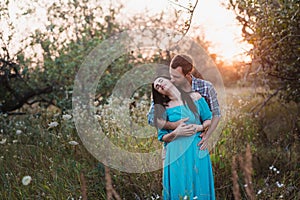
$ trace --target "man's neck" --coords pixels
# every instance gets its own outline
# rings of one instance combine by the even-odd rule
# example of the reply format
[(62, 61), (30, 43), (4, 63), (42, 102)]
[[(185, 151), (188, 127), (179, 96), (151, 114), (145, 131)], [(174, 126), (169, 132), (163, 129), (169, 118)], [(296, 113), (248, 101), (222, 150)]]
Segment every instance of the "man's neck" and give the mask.
[(192, 88), (190, 84), (188, 83), (184, 85), (180, 88), (184, 91), (187, 92), (191, 92), (192, 90)]
[(191, 92), (192, 90), (192, 76), (185, 79), (187, 79), (187, 82), (182, 86), (182, 90), (186, 92)]

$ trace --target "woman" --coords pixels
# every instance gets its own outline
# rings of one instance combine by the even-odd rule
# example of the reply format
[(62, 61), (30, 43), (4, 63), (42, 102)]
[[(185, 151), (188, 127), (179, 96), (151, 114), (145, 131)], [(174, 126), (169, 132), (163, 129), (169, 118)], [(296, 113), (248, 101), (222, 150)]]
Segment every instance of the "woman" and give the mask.
[[(187, 93), (174, 86), (167, 78), (162, 77), (158, 77), (154, 82), (152, 86), (152, 93), (155, 106), (154, 109), (154, 122), (158, 128), (158, 139), (164, 143), (166, 150), (166, 155), (164, 160), (163, 179), (163, 198), (166, 200), (187, 199), (210, 200), (215, 199), (214, 184), (212, 168), (208, 150), (200, 150), (197, 145), (201, 139), (198, 135), (210, 124), (210, 120), (212, 116), (208, 106), (204, 98), (197, 92), (191, 92)], [(162, 121), (168, 120), (173, 122), (188, 117), (189, 120), (181, 124), (174, 130), (167, 130), (159, 128)]]

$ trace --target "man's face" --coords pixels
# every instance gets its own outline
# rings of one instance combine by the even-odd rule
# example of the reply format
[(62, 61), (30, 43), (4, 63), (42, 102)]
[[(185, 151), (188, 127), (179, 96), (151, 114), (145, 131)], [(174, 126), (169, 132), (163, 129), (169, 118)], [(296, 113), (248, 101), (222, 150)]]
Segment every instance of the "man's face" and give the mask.
[(182, 71), (182, 68), (180, 67), (176, 67), (178, 68), (174, 69), (170, 67), (169, 71), (171, 79), (171, 82), (176, 85), (176, 86), (181, 87), (187, 84), (189, 84), (188, 81)]

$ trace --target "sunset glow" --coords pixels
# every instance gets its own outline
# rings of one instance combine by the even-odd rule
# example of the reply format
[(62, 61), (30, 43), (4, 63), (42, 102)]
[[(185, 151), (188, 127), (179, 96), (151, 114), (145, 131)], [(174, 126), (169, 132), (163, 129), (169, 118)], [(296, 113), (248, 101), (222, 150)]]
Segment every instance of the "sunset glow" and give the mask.
[[(245, 42), (242, 41), (242, 36), (241, 27), (238, 23), (233, 12), (226, 9), (226, 7), (222, 5), (222, 1), (218, 0), (199, 0), (199, 1), (194, 14), (191, 27), (188, 33), (188, 36), (193, 37), (200, 36), (197, 34), (204, 35), (205, 39), (211, 43), (210, 52), (211, 53), (217, 54), (219, 60), (230, 64), (235, 61), (248, 61), (251, 59), (245, 55), (245, 51), (249, 50), (251, 46)], [(138, 0), (127, 0), (124, 5), (123, 14), (131, 13), (131, 15), (135, 15), (139, 13), (143, 13), (146, 9), (150, 13), (158, 13), (162, 11), (166, 12), (166, 13), (175, 7), (169, 0), (146, 0), (142, 1)], [(182, 0), (177, 2), (187, 6), (189, 1), (184, 1)]]
[[(242, 41), (241, 27), (238, 23), (233, 12), (226, 9), (221, 0), (199, 0), (198, 4), (195, 10), (191, 26), (187, 35), (193, 38), (198, 36), (203, 37), (211, 44), (209, 49), (210, 53), (216, 54), (218, 59), (229, 64), (236, 61), (249, 61), (250, 58), (246, 56), (245, 52), (250, 49), (250, 45)], [(146, 15), (159, 13), (163, 11), (167, 14), (175, 10), (180, 8), (174, 4), (172, 0), (111, 0), (105, 0), (106, 3), (100, 4), (104, 9), (110, 7), (108, 6), (116, 7), (122, 4), (124, 6), (117, 15), (117, 19), (123, 22), (127, 19), (141, 13)], [(45, 1), (41, 0), (34, 5), (38, 7), (34, 11), (37, 17), (33, 18), (34, 17), (29, 18), (25, 16), (16, 21), (15, 24), (22, 37), (31, 35), (30, 34), (35, 30), (41, 27), (41, 23), (46, 21), (46, 9), (42, 6), (44, 5), (48, 6), (57, 1), (55, 0)], [(24, 6), (27, 8), (33, 3), (29, 0), (27, 0), (20, 2), (11, 0), (10, 7), (11, 18), (16, 18), (16, 14), (21, 14), (20, 7)], [(188, 7), (189, 0), (182, 0), (177, 3)], [(132, 25), (134, 29), (135, 24)], [(91, 4), (94, 1), (90, 1)]]

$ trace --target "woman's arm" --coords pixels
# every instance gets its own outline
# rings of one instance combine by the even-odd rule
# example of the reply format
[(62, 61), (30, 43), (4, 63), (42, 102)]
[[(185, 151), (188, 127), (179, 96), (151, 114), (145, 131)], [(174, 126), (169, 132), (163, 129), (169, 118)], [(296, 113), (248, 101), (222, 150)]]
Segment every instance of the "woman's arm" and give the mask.
[(178, 137), (185, 136), (190, 136), (198, 132), (197, 129), (200, 129), (202, 125), (189, 124), (181, 123), (176, 129), (169, 133), (164, 135), (162, 138), (162, 141), (167, 142), (171, 142), (177, 138)]
[(202, 123), (203, 127), (203, 130), (200, 131), (202, 131), (205, 130), (211, 126), (211, 124), (212, 120), (206, 120)]
[(163, 129), (174, 130), (182, 123), (186, 122), (189, 118), (185, 118), (180, 120), (179, 120), (175, 122), (172, 122), (161, 119), (157, 119), (157, 124), (159, 128)]

